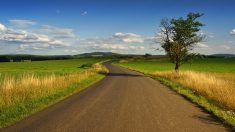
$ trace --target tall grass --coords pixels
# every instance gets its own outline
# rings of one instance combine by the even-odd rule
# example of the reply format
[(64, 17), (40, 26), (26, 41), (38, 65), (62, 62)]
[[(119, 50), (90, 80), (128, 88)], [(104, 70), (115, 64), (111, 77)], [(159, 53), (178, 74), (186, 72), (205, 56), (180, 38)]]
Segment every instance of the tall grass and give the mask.
[(210, 100), (211, 100), (220, 106), (227, 109), (235, 111), (235, 86), (234, 81), (235, 75), (233, 74), (229, 74), (209, 73), (205, 72), (187, 71), (181, 71), (177, 73), (173, 71), (163, 71), (161, 72), (156, 72), (152, 75), (155, 75), (169, 79), (182, 85), (189, 88), (195, 92), (206, 97)]
[(54, 74), (43, 76), (38, 76), (35, 74), (24, 74), (18, 77), (16, 77), (9, 75), (5, 75), (0, 77), (0, 108), (0, 112), (6, 108), (12, 106), (13, 106), (18, 103), (21, 103), (27, 101), (36, 99), (42, 97), (49, 96), (57, 91), (62, 90), (66, 88), (74, 83), (78, 83), (98, 73), (99, 72), (106, 72), (103, 67), (99, 64), (94, 64), (91, 68), (84, 71), (80, 73), (73, 73), (62, 75), (58, 75)]

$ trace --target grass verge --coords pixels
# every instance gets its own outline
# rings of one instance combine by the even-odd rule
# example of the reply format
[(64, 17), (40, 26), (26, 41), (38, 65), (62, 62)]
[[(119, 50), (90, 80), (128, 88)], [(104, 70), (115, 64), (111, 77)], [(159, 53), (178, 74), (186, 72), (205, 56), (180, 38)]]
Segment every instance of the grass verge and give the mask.
[[(86, 76), (86, 78), (79, 80), (74, 80), (67, 84), (62, 86), (67, 86), (63, 88), (55, 88), (59, 85), (52, 85), (54, 84), (54, 80), (55, 80), (59, 79), (50, 79), (53, 83), (49, 83), (50, 85), (51, 86), (46, 89), (44, 89), (45, 93), (43, 94), (39, 93), (42, 91), (37, 92), (36, 90), (39, 90), (35, 87), (28, 87), (24, 89), (23, 93), (27, 93), (29, 95), (35, 92), (36, 92), (36, 94), (28, 99), (22, 98), (18, 98), (17, 101), (13, 95), (16, 95), (20, 97), (20, 93), (22, 93), (22, 91), (18, 91), (18, 89), (5, 89), (13, 91), (13, 92), (6, 91), (5, 93), (10, 93), (12, 98), (9, 99), (11, 100), (6, 100), (7, 104), (2, 103), (2, 105), (0, 111), (0, 128), (2, 128), (10, 125), (34, 113), (43, 109), (64, 99), (69, 96), (82, 90), (101, 79), (106, 75), (98, 73), (103, 72), (104, 74), (105, 70), (96, 70), (91, 75), (90, 72), (86, 72), (81, 76)], [(69, 76), (71, 75), (63, 77), (66, 79), (64, 81), (68, 80), (68, 77), (80, 77), (75, 75)], [(32, 92), (32, 88), (36, 88), (34, 92)], [(0, 96), (3, 97), (7, 97), (7, 94), (4, 96)], [(94, 67), (95, 70), (98, 67)], [(19, 81), (20, 85), (22, 81)], [(49, 90), (49, 95), (48, 93), (48, 88)], [(40, 96), (36, 95), (40, 94)], [(41, 84), (40, 87), (38, 88), (41, 88)], [(58, 77), (61, 78), (61, 76)], [(24, 77), (23, 80), (25, 79)]]

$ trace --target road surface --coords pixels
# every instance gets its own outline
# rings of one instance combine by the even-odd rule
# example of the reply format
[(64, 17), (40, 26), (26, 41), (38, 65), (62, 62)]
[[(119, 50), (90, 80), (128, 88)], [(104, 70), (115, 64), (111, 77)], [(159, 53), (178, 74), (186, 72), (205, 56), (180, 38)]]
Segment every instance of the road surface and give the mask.
[(114, 66), (109, 63), (105, 63), (106, 67), (110, 70), (110, 74), (105, 78), (87, 89), (64, 100), (19, 122), (12, 126), (2, 130), (3, 131), (16, 131), (29, 132), (33, 131), (40, 132), (57, 132), (63, 131), (70, 132), (74, 131), (79, 132), (174, 132), (185, 132), (183, 131), (192, 132), (213, 132), (232, 131), (227, 128), (219, 121), (213, 118), (212, 116), (188, 101), (181, 96), (170, 90), (158, 82), (137, 72)]

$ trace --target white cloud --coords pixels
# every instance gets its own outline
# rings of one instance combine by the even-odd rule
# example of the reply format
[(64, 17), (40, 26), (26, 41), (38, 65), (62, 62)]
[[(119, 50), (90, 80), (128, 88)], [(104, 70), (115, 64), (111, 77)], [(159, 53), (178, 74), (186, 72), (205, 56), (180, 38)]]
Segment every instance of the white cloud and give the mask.
[(23, 50), (28, 48), (30, 46), (27, 44), (22, 44), (19, 46), (20, 47), (18, 48)]
[(125, 42), (128, 43), (143, 43), (143, 40), (142, 39), (134, 38), (127, 38), (122, 40)]
[(75, 49), (65, 49), (64, 52), (69, 53), (78, 53), (79, 51)]
[[(42, 45), (40, 46), (45, 47), (45, 45), (49, 45), (55, 47), (62, 46), (65, 44), (62, 41), (50, 38), (49, 36), (43, 34), (39, 34), (31, 32), (29, 32), (25, 30), (18, 30), (10, 29), (1, 24), (0, 27), (1, 28), (0, 33), (0, 40), (3, 44), (4, 43), (21, 44), (19, 48), (21, 49), (25, 49), (31, 46), (31, 48), (34, 46), (34, 49), (38, 49), (35, 47)], [(35, 44), (37, 44), (36, 45), (32, 45)]]
[(83, 16), (85, 16), (89, 13), (87, 11), (83, 11), (81, 14)]
[(160, 33), (155, 36), (153, 37), (146, 37), (144, 40), (145, 43), (152, 44), (161, 43), (162, 41), (162, 37)]
[(33, 52), (37, 50), (38, 51), (43, 51), (45, 52), (48, 51), (46, 52), (56, 50), (57, 47), (57, 49), (62, 48), (62, 49), (66, 47), (65, 46), (54, 44), (48, 44), (44, 43), (46, 44), (38, 43), (31, 43), (29, 44), (21, 44), (18, 46), (17, 51), (19, 51), (23, 52), (23, 53), (27, 51), (32, 52), (33, 50)]
[[(132, 33), (115, 33), (115, 34), (107, 38), (94, 38), (80, 39), (75, 42), (76, 46), (77, 45), (75, 49), (82, 49), (87, 52), (90, 51), (103, 51), (108, 52), (113, 51), (121, 53), (141, 53), (145, 53), (146, 48), (146, 44), (148, 44), (152, 43), (152, 37), (142, 37), (139, 35)], [(143, 43), (138, 43), (138, 45), (136, 45), (137, 41), (132, 38), (136, 38), (141, 39), (141, 42)], [(131, 41), (128, 39), (132, 39)], [(133, 40), (135, 41), (132, 41)]]
[(6, 29), (6, 27), (2, 24), (0, 22), (0, 32), (3, 31), (7, 30)]
[(136, 50), (142, 50), (146, 48), (143, 46), (129, 46), (129, 49)]
[(233, 29), (230, 33), (231, 35), (235, 35), (235, 29)]
[(118, 32), (120, 33), (115, 33), (113, 36), (113, 38), (115, 38), (126, 43), (143, 43), (144, 42), (143, 38), (139, 35), (132, 33), (122, 33)]
[(200, 30), (198, 34), (202, 36), (205, 36), (205, 38), (214, 38), (214, 36), (215, 38), (214, 33), (202, 30), (201, 32)]
[(35, 50), (43, 50), (45, 48), (33, 46), (32, 49)]
[(15, 30), (9, 29), (5, 31), (0, 33), (1, 34), (0, 39), (1, 41), (10, 42), (27, 43), (41, 43), (56, 44), (60, 45), (64, 44), (62, 42), (58, 40), (50, 39), (48, 36), (40, 34), (32, 33), (22, 30)]
[(51, 49), (51, 47), (49, 46), (40, 45), (36, 44), (23, 44), (19, 45), (19, 46), (17, 50), (18, 51), (25, 51), (28, 50), (26, 51), (39, 50), (45, 50), (49, 48)]
[(69, 28), (61, 28), (47, 25), (43, 25), (41, 29), (42, 34), (43, 33), (46, 33), (52, 36), (52, 37), (59, 38), (72, 38), (76, 36), (73, 31), (73, 29)]
[(207, 44), (201, 43), (197, 43), (196, 46), (198, 48), (208, 48), (209, 46)]
[(15, 19), (13, 20), (9, 20), (10, 23), (19, 28), (25, 28), (29, 26), (31, 26), (37, 24), (36, 22), (29, 20)]
[(229, 50), (231, 49), (231, 47), (227, 45), (220, 45), (220, 47), (224, 49)]
[[(95, 45), (95, 46), (99, 45), (103, 45), (103, 46), (105, 45), (107, 47), (106, 45), (111, 45), (108, 47), (112, 47), (112, 45), (116, 46), (117, 45), (128, 46), (126, 45), (136, 44), (137, 42), (146, 43), (152, 43), (152, 36), (151, 38), (145, 37), (147, 38), (142, 37), (139, 35), (131, 33), (116, 33), (110, 37), (106, 38), (93, 38), (81, 39), (77, 40), (77, 44), (78, 43), (81, 45), (91, 46)], [(117, 47), (115, 48), (122, 48), (119, 46)], [(140, 38), (141, 40), (141, 41), (139, 40)]]
[(114, 51), (118, 53), (128, 53), (126, 54), (133, 53), (131, 54), (138, 53), (145, 53), (147, 49), (145, 44), (152, 43), (154, 37), (143, 37), (140, 35), (132, 33), (116, 33), (106, 38), (100, 38), (98, 37), (82, 39), (79, 38), (75, 35), (73, 30), (69, 28), (61, 28), (47, 25), (43, 25), (37, 29), (37, 27), (34, 29), (20, 29), (14, 26), (9, 28), (0, 23), (0, 46), (11, 47), (11, 51), (13, 51), (16, 53), (23, 53), (32, 54), (30, 53), (39, 54), (54, 54), (52, 53), (61, 54), (65, 53), (70, 54), (75, 54), (85, 52), (100, 51), (104, 51), (108, 52), (110, 51)]
[(118, 32), (120, 33), (116, 33), (112, 36), (123, 38), (130, 37), (139, 37), (141, 36), (133, 33), (124, 33)]
[(87, 47), (93, 50), (106, 50), (110, 51), (115, 50), (115, 51), (126, 50), (133, 50), (131, 51), (136, 50), (142, 50), (146, 48), (143, 46), (126, 45), (120, 44), (93, 44), (91, 45), (90, 45)]
[(129, 48), (127, 46), (116, 44), (95, 44), (91, 45), (88, 47), (94, 50), (126, 50)]

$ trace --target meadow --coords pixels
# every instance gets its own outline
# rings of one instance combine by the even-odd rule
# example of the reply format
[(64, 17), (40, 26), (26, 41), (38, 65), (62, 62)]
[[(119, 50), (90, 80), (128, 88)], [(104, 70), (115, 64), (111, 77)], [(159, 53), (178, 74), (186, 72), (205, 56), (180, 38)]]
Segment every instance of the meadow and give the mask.
[(107, 72), (106, 68), (102, 66), (99, 62), (103, 61), (102, 59), (91, 58), (87, 59), (60, 60), (43, 61), (27, 62), (8, 62), (0, 63), (0, 74), (1, 72), (0, 81), (1, 85), (0, 86), (0, 127), (4, 127), (11, 124), (32, 114), (55, 103), (76, 92), (80, 91), (88, 86), (104, 77)]
[[(229, 58), (225, 59), (221, 58), (207, 58), (203, 59), (200, 59), (194, 60), (188, 63), (183, 64), (179, 69), (184, 71), (187, 70), (191, 70), (205, 72), (225, 73), (235, 73), (235, 59), (233, 58)], [(160, 58), (158, 59), (143, 59), (129, 60), (125, 63), (119, 63), (119, 65), (132, 68), (138, 69), (146, 73), (151, 73), (157, 71), (166, 71), (173, 70), (174, 68), (174, 64), (168, 61), (170, 60), (166, 58)]]
[(0, 63), (0, 71), (1, 75), (10, 75), (17, 76), (17, 74), (28, 73), (34, 73), (38, 75), (55, 74), (59, 74), (61, 75), (71, 73), (79, 72), (85, 69), (79, 68), (81, 65), (86, 63), (86, 64), (90, 63), (93, 64), (102, 61), (103, 59), (94, 58), (90, 58), (86, 59), (87, 58), (84, 58), (80, 59), (62, 60), (53, 60), (41, 61), (23, 62), (4, 62)]
[[(183, 64), (180, 68), (180, 70), (178, 73), (174, 71), (174, 65), (168, 59), (164, 58), (157, 59), (146, 59), (122, 60), (115, 64), (131, 69), (142, 72), (160, 81), (174, 90), (181, 94), (182, 94), (206, 109), (223, 120), (224, 120), (229, 124), (235, 126), (235, 64), (235, 58), (208, 58), (195, 60), (190, 63)], [(187, 92), (181, 92), (185, 90)]]

